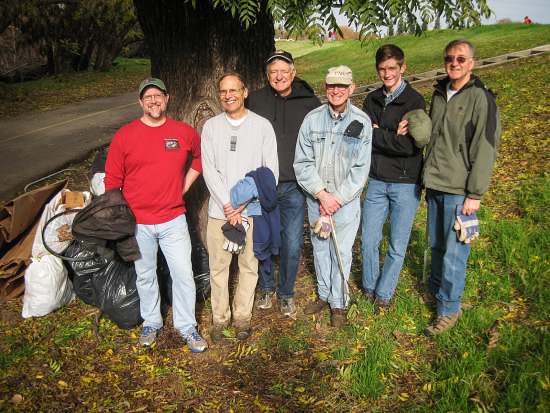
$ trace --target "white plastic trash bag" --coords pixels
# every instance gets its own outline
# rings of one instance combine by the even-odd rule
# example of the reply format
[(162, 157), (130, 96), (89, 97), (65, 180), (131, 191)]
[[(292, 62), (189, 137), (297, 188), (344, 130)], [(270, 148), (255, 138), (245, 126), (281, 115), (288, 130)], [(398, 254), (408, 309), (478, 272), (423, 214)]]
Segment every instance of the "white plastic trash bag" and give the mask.
[(36, 317), (44, 316), (57, 309), (70, 303), (75, 297), (71, 281), (69, 280), (67, 270), (60, 259), (52, 255), (44, 255), (40, 258), (31, 258), (31, 263), (28, 267), (24, 275), (25, 281), (25, 293), (24, 293), (22, 314), (23, 318)]
[[(70, 190), (64, 189), (57, 194), (44, 208), (38, 226), (31, 253), (31, 263), (27, 268), (24, 275), (25, 285), (22, 314), (24, 318), (44, 316), (57, 309), (70, 303), (75, 297), (72, 284), (68, 277), (68, 273), (61, 259), (50, 254), (43, 245), (42, 231), (47, 221), (58, 213), (65, 211), (64, 196)], [(83, 193), (85, 207), (91, 200), (91, 195), (87, 192)], [(54, 232), (57, 224), (72, 223), (63, 221), (65, 217), (61, 217), (60, 222), (52, 226)], [(67, 219), (73, 219), (75, 215), (71, 214)], [(51, 247), (55, 250), (56, 246), (54, 242)]]
[(105, 186), (104, 181), (105, 173), (103, 172), (98, 172), (94, 174), (90, 183), (90, 192), (95, 196), (99, 196), (105, 193)]

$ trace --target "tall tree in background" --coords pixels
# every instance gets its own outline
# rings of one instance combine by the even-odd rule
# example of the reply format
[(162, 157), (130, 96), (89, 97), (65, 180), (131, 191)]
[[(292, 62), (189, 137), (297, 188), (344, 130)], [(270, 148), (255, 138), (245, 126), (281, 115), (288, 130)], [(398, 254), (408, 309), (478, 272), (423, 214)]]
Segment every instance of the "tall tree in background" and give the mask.
[[(451, 27), (462, 27), (479, 23), (481, 16), (490, 16), (485, 0), (460, 0), (452, 1), (430, 0), (368, 0), (360, 2), (353, 0), (189, 0), (134, 0), (138, 16), (151, 56), (151, 74), (165, 81), (171, 95), (169, 113), (172, 118), (188, 122), (200, 132), (203, 124), (208, 118), (221, 111), (216, 81), (224, 71), (239, 71), (247, 80), (250, 88), (257, 88), (265, 82), (265, 61), (268, 54), (274, 50), (274, 23), (278, 22), (289, 34), (320, 40), (326, 28), (339, 31), (335, 13), (339, 12), (348, 19), (349, 26), (360, 28), (360, 39), (367, 39), (369, 34), (376, 34), (378, 26), (383, 26), (385, 21), (397, 19), (404, 25), (403, 29), (421, 33), (421, 18), (431, 19), (437, 14), (444, 14)], [(190, 198), (199, 197), (188, 204), (203, 205), (207, 192), (203, 186), (195, 184)], [(203, 207), (201, 221), (206, 217)], [(199, 227), (206, 227), (202, 222)]]
[(22, 34), (18, 40), (21, 45), (38, 45), (47, 59), (48, 71), (49, 75), (57, 75), (70, 70), (79, 71), (88, 69), (92, 55), (96, 53), (95, 70), (107, 71), (124, 46), (141, 36), (132, 0), (67, 0), (63, 1), (45, 0), (0, 0), (0, 35), (9, 25), (19, 30)]

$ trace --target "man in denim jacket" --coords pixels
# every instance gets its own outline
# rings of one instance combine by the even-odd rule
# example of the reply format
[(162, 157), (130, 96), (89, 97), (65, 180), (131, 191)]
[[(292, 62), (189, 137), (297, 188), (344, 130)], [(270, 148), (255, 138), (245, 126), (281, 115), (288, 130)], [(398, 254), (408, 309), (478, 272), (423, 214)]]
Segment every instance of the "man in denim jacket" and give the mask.
[(321, 216), (331, 216), (336, 227), (335, 232), (343, 266), (344, 275), (340, 271), (334, 243), (331, 237), (323, 238), (318, 236), (312, 228), (311, 235), (318, 286), (318, 299), (305, 308), (306, 314), (314, 314), (330, 306), (332, 326), (339, 327), (345, 325), (347, 318), (347, 306), (349, 297), (343, 290), (342, 276), (348, 281), (352, 257), (352, 248), (360, 221), (360, 196), (366, 182), (370, 167), (372, 126), (369, 118), (363, 111), (351, 104), (349, 97), (355, 89), (351, 70), (347, 65), (330, 68), (326, 77), (325, 86), (328, 102), (310, 112), (305, 118), (299, 131), (294, 163), (294, 168), (298, 183), (307, 193), (308, 216), (310, 224), (314, 225)]

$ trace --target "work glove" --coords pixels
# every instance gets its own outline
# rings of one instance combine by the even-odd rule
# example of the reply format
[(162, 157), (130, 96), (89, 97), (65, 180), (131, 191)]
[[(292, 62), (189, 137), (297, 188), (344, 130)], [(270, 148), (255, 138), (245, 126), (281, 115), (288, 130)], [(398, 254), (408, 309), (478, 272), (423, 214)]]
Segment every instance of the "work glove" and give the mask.
[(231, 253), (235, 253), (239, 251), (239, 246), (237, 243), (230, 241), (226, 238), (223, 245), (223, 249), (226, 250)]
[[(329, 216), (324, 215), (326, 216), (321, 216), (311, 225), (314, 229), (314, 233), (318, 235), (320, 238), (324, 238), (325, 239), (329, 238), (331, 231), (333, 230), (331, 225)], [(336, 232), (336, 228), (334, 228), (335, 234)]]
[(454, 228), (457, 233), (457, 238), (459, 242), (469, 243), (479, 236), (479, 224), (476, 213), (469, 215), (462, 214), (463, 205), (457, 205), (456, 210), (456, 217), (455, 221)]
[[(242, 252), (245, 244), (245, 242), (241, 243), (240, 244), (232, 241), (226, 238), (223, 245), (223, 249), (228, 251), (229, 252), (238, 254)], [(246, 233), (250, 226), (250, 225), (247, 218), (245, 217), (241, 217), (242, 225), (243, 229), (244, 227), (245, 237), (244, 237), (246, 240)]]

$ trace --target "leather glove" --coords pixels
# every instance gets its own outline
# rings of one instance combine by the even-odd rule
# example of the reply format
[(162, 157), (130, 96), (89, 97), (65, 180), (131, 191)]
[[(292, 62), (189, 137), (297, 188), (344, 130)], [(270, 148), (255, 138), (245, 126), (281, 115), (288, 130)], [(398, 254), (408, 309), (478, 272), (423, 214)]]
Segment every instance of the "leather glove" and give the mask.
[(325, 215), (326, 216), (320, 216), (312, 225), (314, 229), (314, 233), (318, 235), (320, 238), (324, 238), (325, 239), (329, 238), (332, 228), (329, 217)]
[(456, 210), (456, 217), (455, 221), (454, 228), (457, 233), (457, 238), (459, 242), (469, 243), (479, 236), (479, 224), (476, 213), (469, 215), (462, 214), (462, 205), (457, 205)]

